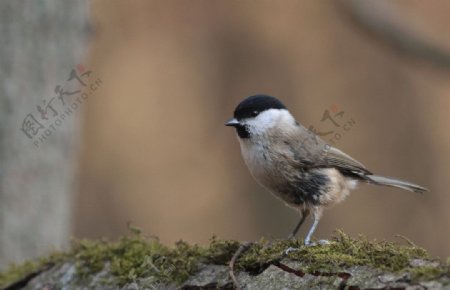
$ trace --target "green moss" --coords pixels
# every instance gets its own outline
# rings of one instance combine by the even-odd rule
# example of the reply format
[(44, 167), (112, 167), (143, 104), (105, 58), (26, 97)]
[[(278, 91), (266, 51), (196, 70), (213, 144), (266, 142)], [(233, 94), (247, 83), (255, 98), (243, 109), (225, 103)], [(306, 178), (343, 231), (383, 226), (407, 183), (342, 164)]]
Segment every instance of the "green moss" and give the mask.
[(25, 262), (19, 265), (15, 264), (11, 264), (6, 271), (0, 273), (0, 289), (1, 289), (17, 281), (22, 279), (30, 274), (45, 268), (49, 265), (59, 263), (63, 261), (67, 258), (67, 254), (63, 253), (55, 252), (47, 257)]
[(163, 282), (171, 281), (179, 283), (183, 281), (192, 273), (196, 271), (200, 261), (202, 249), (198, 246), (191, 246), (186, 243), (181, 241), (176, 243), (175, 247), (169, 248), (163, 245), (157, 239), (147, 240), (141, 236), (134, 236), (132, 237), (125, 237), (116, 242), (111, 242), (103, 241), (99, 242), (87, 241), (80, 241), (75, 243), (72, 251), (72, 255), (76, 262), (79, 275), (83, 278), (85, 275), (102, 270), (106, 263), (110, 262), (110, 271), (117, 279), (119, 284), (123, 285), (140, 277), (145, 277), (152, 276)]
[(426, 280), (428, 281), (437, 279), (443, 276), (445, 276), (450, 277), (450, 267), (446, 266), (447, 267), (439, 267), (423, 266), (425, 267), (420, 267), (412, 269), (411, 272), (411, 278), (415, 281), (421, 281)]
[(444, 276), (448, 277), (450, 282), (450, 258), (448, 258), (445, 264), (442, 264), (438, 267), (432, 267), (428, 266), (420, 267), (412, 269), (411, 274), (413, 280), (415, 281), (419, 281), (428, 280), (428, 281), (437, 279)]
[(15, 281), (19, 280), (25, 276), (35, 271), (38, 267), (39, 266), (37, 262), (32, 261), (28, 261), (20, 265), (13, 264), (9, 266), (8, 270), (4, 272), (0, 273), (0, 289), (1, 289)]
[(247, 251), (242, 256), (238, 261), (238, 265), (243, 269), (248, 270), (252, 270), (258, 272), (258, 268), (263, 268), (268, 264), (280, 259), (284, 250), (290, 247), (297, 248), (298, 250), (289, 254), (288, 258), (301, 262), (305, 265), (304, 271), (310, 272), (319, 271), (331, 271), (341, 267), (360, 265), (370, 266), (381, 269), (394, 272), (401, 270), (409, 266), (409, 261), (414, 258), (427, 259), (428, 255), (424, 249), (417, 247), (399, 245), (391, 242), (382, 242), (370, 241), (363, 237), (359, 237), (359, 239), (352, 239), (341, 231), (338, 231), (336, 236), (332, 240), (330, 245), (314, 247), (307, 247), (303, 245), (301, 240), (282, 240), (274, 241), (270, 244), (266, 241), (262, 240), (254, 245)]
[(396, 272), (408, 267), (411, 259), (428, 259), (428, 253), (423, 249), (418, 247), (398, 245), (397, 243), (383, 241), (379, 242), (375, 241), (370, 241), (366, 238), (361, 236), (357, 239), (353, 239), (339, 230), (337, 236), (333, 238), (332, 242), (329, 246), (315, 247), (300, 247), (300, 250), (291, 255), (292, 258), (306, 263), (309, 271), (322, 270), (330, 270), (345, 266), (364, 265), (382, 269), (388, 271)]
[[(239, 242), (219, 240), (214, 236), (208, 246), (190, 245), (182, 241), (178, 242), (172, 247), (168, 247), (162, 244), (156, 239), (147, 239), (136, 229), (133, 236), (122, 238), (115, 242), (103, 240), (95, 241), (82, 240), (73, 242), (71, 250), (66, 253), (56, 254), (48, 258), (26, 263), (20, 266), (13, 266), (7, 271), (0, 274), (0, 288), (49, 263), (61, 263), (65, 261), (75, 261), (77, 268), (77, 275), (82, 279), (93, 273), (101, 271), (107, 265), (120, 286), (142, 277), (153, 277), (159, 281), (181, 283), (198, 270), (202, 263), (227, 265), (233, 255), (239, 247)], [(339, 230), (328, 246), (304, 247), (301, 240), (278, 240), (270, 242), (266, 240), (262, 240), (254, 244), (240, 256), (236, 263), (236, 268), (253, 273), (258, 273), (262, 271), (269, 265), (282, 259), (287, 258), (301, 262), (305, 266), (301, 269), (306, 272), (325, 271), (334, 272), (345, 267), (360, 265), (370, 266), (384, 270), (395, 272), (409, 269), (416, 279), (427, 278), (445, 273), (443, 269), (411, 268), (409, 264), (411, 259), (428, 259), (428, 255), (424, 249), (413, 246), (404, 246), (389, 242), (383, 242), (370, 241), (363, 237), (354, 240)], [(290, 247), (299, 248), (287, 257), (283, 257), (283, 252)]]

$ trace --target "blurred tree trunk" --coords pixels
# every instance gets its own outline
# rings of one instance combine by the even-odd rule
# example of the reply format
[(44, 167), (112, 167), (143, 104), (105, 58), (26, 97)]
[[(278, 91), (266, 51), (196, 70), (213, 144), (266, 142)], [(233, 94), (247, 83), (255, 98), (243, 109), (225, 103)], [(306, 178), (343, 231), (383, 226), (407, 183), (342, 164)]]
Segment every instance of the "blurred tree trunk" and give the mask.
[(74, 173), (74, 151), (77, 140), (77, 112), (67, 101), (65, 108), (55, 92), (55, 88), (59, 85), (66, 91), (73, 92), (79, 85), (75, 82), (85, 68), (80, 63), (86, 44), (88, 28), (88, 1), (32, 0), (20, 1), (10, 0), (0, 2), (0, 32), (2, 44), (0, 46), (0, 237), (0, 268), (13, 261), (17, 261), (43, 254), (50, 249), (64, 245), (68, 240), (70, 233), (70, 204)]

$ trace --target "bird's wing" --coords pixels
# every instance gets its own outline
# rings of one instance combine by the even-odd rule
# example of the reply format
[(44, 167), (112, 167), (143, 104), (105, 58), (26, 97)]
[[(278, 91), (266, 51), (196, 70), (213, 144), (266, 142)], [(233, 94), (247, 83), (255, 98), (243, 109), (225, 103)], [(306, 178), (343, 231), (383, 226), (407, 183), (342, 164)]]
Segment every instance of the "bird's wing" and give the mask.
[(292, 159), (296, 162), (298, 167), (308, 168), (327, 167), (331, 167), (337, 169), (346, 175), (354, 175), (362, 177), (368, 174), (373, 174), (368, 170), (366, 169), (364, 165), (338, 149), (329, 145), (322, 139), (310, 131), (303, 127), (299, 127), (302, 132), (296, 134), (296, 136), (303, 136), (302, 140), (296, 140), (293, 147), (289, 144), (291, 152), (293, 153)]
[(329, 147), (323, 158), (324, 163), (341, 170), (352, 173), (361, 173), (365, 175), (371, 173), (363, 164), (338, 149), (333, 147)]

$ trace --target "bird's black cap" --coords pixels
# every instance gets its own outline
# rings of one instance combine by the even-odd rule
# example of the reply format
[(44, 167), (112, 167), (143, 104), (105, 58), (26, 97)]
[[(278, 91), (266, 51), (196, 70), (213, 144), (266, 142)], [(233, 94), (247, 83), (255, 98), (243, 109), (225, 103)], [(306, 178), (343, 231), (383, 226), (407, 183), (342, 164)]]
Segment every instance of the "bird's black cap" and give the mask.
[(276, 98), (271, 96), (258, 94), (260, 95), (250, 96), (243, 100), (236, 108), (234, 112), (234, 116), (237, 120), (241, 120), (246, 118), (255, 117), (260, 113), (266, 110), (271, 109), (286, 109), (283, 103)]

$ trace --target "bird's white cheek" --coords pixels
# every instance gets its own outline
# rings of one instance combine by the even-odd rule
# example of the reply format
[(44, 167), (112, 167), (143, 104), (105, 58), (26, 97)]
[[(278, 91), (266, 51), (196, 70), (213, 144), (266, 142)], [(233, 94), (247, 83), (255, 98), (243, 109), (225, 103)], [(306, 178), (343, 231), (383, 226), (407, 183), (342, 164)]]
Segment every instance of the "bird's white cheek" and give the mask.
[(254, 135), (259, 135), (263, 134), (275, 126), (283, 115), (289, 113), (287, 111), (283, 111), (276, 109), (271, 109), (260, 113), (256, 118), (246, 120), (246, 124), (249, 129), (250, 133)]

